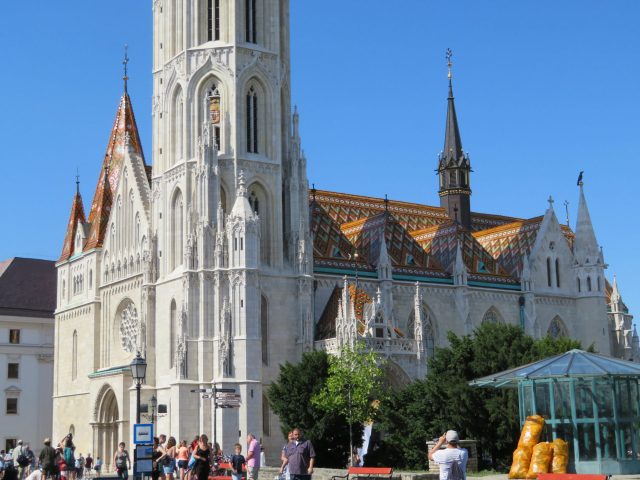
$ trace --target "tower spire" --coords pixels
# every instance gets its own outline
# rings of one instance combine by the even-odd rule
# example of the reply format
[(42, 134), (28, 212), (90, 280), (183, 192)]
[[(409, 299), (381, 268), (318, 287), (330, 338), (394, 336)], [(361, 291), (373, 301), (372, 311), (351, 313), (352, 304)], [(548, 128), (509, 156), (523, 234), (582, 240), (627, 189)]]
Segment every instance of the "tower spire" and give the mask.
[(126, 43), (124, 46), (124, 58), (122, 64), (123, 62), (124, 74), (123, 78), (124, 84), (124, 93), (127, 93), (128, 75), (128, 64), (129, 60), (128, 53), (128, 46)]
[(453, 54), (451, 49), (447, 49), (446, 54), (448, 73), (448, 85), (447, 114), (445, 128), (444, 150), (439, 157), (438, 171), (440, 180), (440, 187), (439, 194), (441, 198), (441, 206), (445, 208), (450, 218), (454, 219), (467, 228), (471, 229), (470, 197), (471, 193), (469, 178), (471, 170), (469, 158), (463, 150), (455, 107), (452, 84), (452, 58)]

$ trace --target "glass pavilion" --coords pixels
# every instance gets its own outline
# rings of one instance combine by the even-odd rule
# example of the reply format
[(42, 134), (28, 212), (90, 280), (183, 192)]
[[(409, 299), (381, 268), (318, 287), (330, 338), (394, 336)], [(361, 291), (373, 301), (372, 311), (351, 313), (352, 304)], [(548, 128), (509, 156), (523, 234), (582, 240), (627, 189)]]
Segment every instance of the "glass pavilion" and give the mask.
[(522, 427), (527, 415), (539, 414), (545, 418), (545, 428), (541, 441), (562, 438), (570, 444), (570, 470), (579, 473), (625, 474), (640, 473), (640, 364), (629, 362), (579, 350), (572, 350), (563, 354), (471, 381), (472, 386), (501, 388), (518, 387), (520, 422)]

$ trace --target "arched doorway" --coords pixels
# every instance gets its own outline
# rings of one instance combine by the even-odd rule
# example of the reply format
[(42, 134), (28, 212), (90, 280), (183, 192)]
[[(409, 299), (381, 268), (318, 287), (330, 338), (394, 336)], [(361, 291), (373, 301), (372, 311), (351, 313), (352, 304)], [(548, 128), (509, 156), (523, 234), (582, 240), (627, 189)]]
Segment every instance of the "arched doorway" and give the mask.
[(112, 471), (111, 459), (119, 441), (119, 412), (117, 400), (114, 391), (106, 384), (101, 390), (96, 402), (95, 415), (95, 421), (93, 425), (93, 432), (94, 458), (100, 457), (103, 461), (103, 471)]

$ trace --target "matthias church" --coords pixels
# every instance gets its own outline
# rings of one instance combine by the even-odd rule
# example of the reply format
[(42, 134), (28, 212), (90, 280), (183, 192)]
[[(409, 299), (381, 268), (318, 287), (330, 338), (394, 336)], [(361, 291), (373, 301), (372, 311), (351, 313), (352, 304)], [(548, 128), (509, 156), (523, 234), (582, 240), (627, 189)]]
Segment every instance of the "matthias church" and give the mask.
[[(297, 362), (304, 352), (319, 349), (333, 352), (360, 339), (386, 358), (389, 384), (400, 386), (425, 375), (435, 347), (447, 345), (446, 333), (469, 334), (484, 321), (520, 325), (530, 336), (569, 336), (614, 357), (639, 360), (638, 337), (615, 280), (607, 281), (605, 258), (589, 214), (586, 188), (579, 181), (577, 222), (574, 228), (559, 222), (551, 199), (533, 219), (473, 211), (471, 200), (473, 182), (471, 160), (464, 149), (455, 109), (452, 78), (443, 88), (444, 149), (437, 160), (439, 205), (427, 205), (309, 188), (299, 129), (299, 114), (291, 107), (289, 0), (154, 0), (152, 147), (149, 158), (143, 154), (126, 77), (92, 199), (86, 206), (78, 190), (74, 197), (59, 262), (55, 337), (53, 438), (73, 431), (77, 447), (104, 459), (107, 470), (118, 441), (130, 442), (136, 407), (136, 394), (129, 365), (139, 351), (149, 365), (141, 394), (144, 405), (154, 396), (168, 411), (157, 419), (157, 431), (188, 439), (203, 432), (227, 449), (250, 431), (260, 437), (271, 457), (281, 450), (282, 436), (277, 418), (270, 410), (265, 393), (284, 362)], [(214, 386), (235, 389), (241, 396), (241, 408), (218, 410), (215, 422), (211, 400), (191, 391)]]

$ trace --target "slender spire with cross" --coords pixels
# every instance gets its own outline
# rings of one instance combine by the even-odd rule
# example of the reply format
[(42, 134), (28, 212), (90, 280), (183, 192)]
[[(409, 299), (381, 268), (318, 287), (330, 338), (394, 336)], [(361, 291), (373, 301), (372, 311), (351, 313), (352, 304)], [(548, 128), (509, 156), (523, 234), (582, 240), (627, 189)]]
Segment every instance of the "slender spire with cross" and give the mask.
[(549, 205), (549, 208), (553, 209), (553, 205), (555, 201), (554, 200), (552, 196), (550, 195), (547, 201), (548, 201)]
[(124, 58), (123, 60), (124, 74), (123, 78), (124, 82), (124, 92), (127, 93), (128, 71), (128, 65), (129, 61), (128, 52), (128, 46), (126, 43), (124, 46)]
[(451, 84), (452, 74), (452, 58), (453, 54), (451, 49), (447, 47), (446, 51), (446, 55), (448, 70), (448, 78)]
[(569, 201), (565, 200), (564, 203), (566, 214), (566, 225), (568, 226), (570, 225), (569, 210)]

